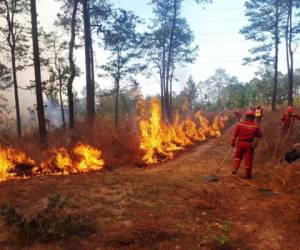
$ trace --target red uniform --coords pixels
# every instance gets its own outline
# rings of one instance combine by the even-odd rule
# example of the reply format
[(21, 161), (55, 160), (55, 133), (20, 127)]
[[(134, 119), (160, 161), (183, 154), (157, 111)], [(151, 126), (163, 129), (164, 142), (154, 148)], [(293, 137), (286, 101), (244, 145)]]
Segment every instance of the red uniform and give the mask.
[(236, 120), (236, 121), (240, 122), (242, 114), (241, 116), (241, 113), (239, 111), (235, 110), (234, 112)]
[(286, 135), (288, 132), (290, 128), (292, 121), (293, 123), (295, 119), (300, 120), (300, 116), (295, 114), (290, 113), (286, 113), (286, 115), (285, 113), (281, 119), (282, 124), (283, 123), (282, 131), (282, 135)]
[(255, 138), (261, 138), (262, 136), (260, 130), (254, 121), (250, 121), (246, 120), (238, 124), (235, 128), (235, 130), (231, 141), (231, 145), (234, 147), (237, 139), (237, 149), (234, 158), (234, 167), (237, 171), (239, 169), (241, 161), (245, 154), (245, 163), (246, 177), (251, 178), (252, 171), (252, 167), (254, 152), (253, 142)]

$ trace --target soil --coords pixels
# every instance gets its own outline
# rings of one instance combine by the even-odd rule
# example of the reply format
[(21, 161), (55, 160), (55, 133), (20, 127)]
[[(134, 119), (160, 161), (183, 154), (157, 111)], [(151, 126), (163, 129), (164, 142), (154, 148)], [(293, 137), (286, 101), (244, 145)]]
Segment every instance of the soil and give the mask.
[[(46, 206), (48, 197), (55, 192), (70, 198), (68, 209), (73, 212), (80, 211), (95, 218), (95, 233), (86, 237), (72, 237), (63, 242), (43, 244), (35, 242), (24, 245), (10, 229), (0, 219), (0, 249), (154, 249), (290, 249), (300, 249), (300, 166), (296, 164), (291, 165), (275, 160), (267, 160), (258, 147), (254, 168), (254, 177), (250, 182), (259, 188), (247, 184), (231, 175), (232, 155), (225, 163), (219, 174), (220, 178), (218, 182), (205, 183), (202, 178), (214, 173), (222, 159), (228, 150), (232, 127), (219, 138), (210, 140), (204, 144), (190, 148), (173, 160), (152, 166), (142, 167), (130, 166), (116, 169), (78, 175), (37, 177), (25, 179), (18, 179), (0, 183), (0, 204), (8, 202), (20, 212), (28, 217), (33, 216)], [(258, 188), (275, 190), (277, 195), (264, 195)], [(243, 177), (245, 168), (241, 168), (239, 175)]]

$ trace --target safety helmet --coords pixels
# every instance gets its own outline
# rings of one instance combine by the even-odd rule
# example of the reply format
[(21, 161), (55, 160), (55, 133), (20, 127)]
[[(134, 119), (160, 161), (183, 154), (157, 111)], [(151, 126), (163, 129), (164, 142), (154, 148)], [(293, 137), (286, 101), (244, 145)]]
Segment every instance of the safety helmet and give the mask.
[(249, 109), (250, 110), (247, 110), (245, 114), (247, 115), (245, 116), (255, 116), (255, 112), (253, 110)]
[(293, 113), (294, 111), (294, 107), (290, 106), (287, 107), (287, 112), (289, 113)]

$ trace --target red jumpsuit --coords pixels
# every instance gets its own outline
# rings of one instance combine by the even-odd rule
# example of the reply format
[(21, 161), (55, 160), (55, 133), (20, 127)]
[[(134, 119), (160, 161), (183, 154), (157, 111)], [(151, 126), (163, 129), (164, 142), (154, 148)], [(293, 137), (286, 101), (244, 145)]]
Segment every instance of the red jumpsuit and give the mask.
[(295, 119), (300, 120), (300, 116), (299, 115), (287, 113), (286, 115), (285, 113), (281, 119), (282, 124), (283, 123), (282, 131), (282, 135), (286, 135), (288, 132), (290, 128), (292, 121), (293, 123)]
[(231, 145), (234, 147), (237, 139), (237, 147), (236, 152), (234, 158), (234, 167), (237, 171), (239, 169), (241, 161), (245, 155), (245, 164), (246, 176), (247, 178), (251, 178), (252, 172), (252, 166), (253, 162), (254, 152), (253, 142), (254, 138), (261, 138), (262, 136), (260, 130), (254, 121), (245, 120), (237, 125), (236, 125), (234, 133), (231, 141)]
[(241, 113), (238, 111), (234, 111), (235, 116), (236, 120), (236, 121), (240, 122), (242, 114), (241, 116)]

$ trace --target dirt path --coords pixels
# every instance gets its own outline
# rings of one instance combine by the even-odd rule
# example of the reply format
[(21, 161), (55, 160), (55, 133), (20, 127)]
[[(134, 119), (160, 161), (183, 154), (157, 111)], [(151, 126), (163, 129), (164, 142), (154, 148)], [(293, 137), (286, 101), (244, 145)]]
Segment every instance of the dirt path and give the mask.
[[(254, 173), (255, 179), (250, 182), (265, 188), (271, 188), (281, 191), (280, 195), (267, 197), (232, 177), (230, 173), (231, 160), (228, 160), (220, 173), (221, 181), (212, 183), (204, 183), (200, 177), (213, 173), (224, 155), (228, 149), (228, 143), (231, 133), (230, 128), (221, 138), (213, 139), (202, 145), (188, 150), (180, 155), (177, 159), (155, 166), (144, 168), (128, 168), (80, 175), (64, 176), (39, 177), (25, 180), (14, 180), (0, 184), (0, 203), (8, 201), (24, 214), (31, 216), (47, 204), (47, 197), (53, 193), (58, 193), (66, 197), (71, 197), (69, 209), (73, 211), (82, 210), (96, 219), (96, 233), (86, 238), (73, 238), (64, 244), (40, 245), (34, 244), (26, 249), (192, 249), (299, 249), (300, 235), (300, 186), (292, 188), (290, 183), (299, 183), (300, 175), (299, 167), (292, 167), (285, 165), (267, 164), (259, 154)], [(8, 233), (5, 225), (1, 222), (0, 229), (0, 249), (20, 249), (20, 245), (15, 242), (14, 236)]]

